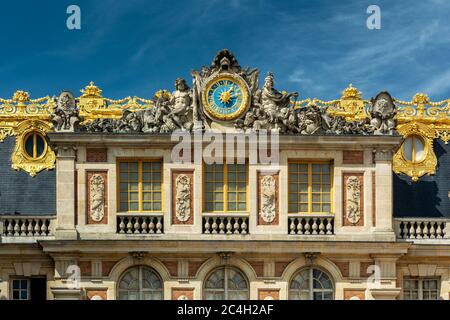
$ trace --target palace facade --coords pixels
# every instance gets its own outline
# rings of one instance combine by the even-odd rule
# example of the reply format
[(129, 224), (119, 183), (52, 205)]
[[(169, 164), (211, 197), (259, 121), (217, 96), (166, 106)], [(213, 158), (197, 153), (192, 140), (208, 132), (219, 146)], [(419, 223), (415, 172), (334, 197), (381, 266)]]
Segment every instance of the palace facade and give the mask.
[(337, 100), (303, 99), (296, 92), (288, 93), (274, 89), (274, 74), (264, 75), (261, 86), (258, 69), (242, 68), (232, 53), (222, 49), (210, 65), (192, 73), (192, 84), (177, 78), (174, 91), (160, 90), (150, 99), (131, 97), (115, 100), (104, 97), (100, 89), (91, 82), (77, 98), (65, 90), (57, 96), (34, 99), (25, 91), (16, 91), (11, 99), (0, 99), (0, 266), (0, 298), (21, 300), (58, 299), (239, 299), (450, 299), (450, 146), (450, 99), (434, 103), (424, 94), (416, 94), (411, 101), (400, 101), (384, 91), (368, 101), (351, 84)]

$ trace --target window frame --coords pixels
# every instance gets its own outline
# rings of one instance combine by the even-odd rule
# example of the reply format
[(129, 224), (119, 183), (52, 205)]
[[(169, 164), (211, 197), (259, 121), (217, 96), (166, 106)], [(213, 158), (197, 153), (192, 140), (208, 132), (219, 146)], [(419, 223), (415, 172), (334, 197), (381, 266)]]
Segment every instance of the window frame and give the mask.
[[(314, 292), (321, 292), (322, 294), (325, 292), (332, 292), (332, 299), (330, 300), (335, 300), (335, 295), (336, 291), (335, 282), (333, 278), (330, 273), (320, 267), (316, 266), (307, 266), (309, 267), (304, 267), (297, 270), (292, 276), (288, 283), (288, 299), (291, 300), (291, 290), (302, 291), (298, 289), (291, 289), (291, 284), (294, 279), (302, 272), (307, 270), (309, 273), (309, 281), (308, 286), (309, 300), (314, 302)], [(324, 289), (320, 290), (314, 288), (314, 279), (313, 275), (315, 269), (325, 274), (329, 279), (332, 285), (332, 289)]]
[[(402, 155), (405, 161), (412, 164), (419, 164), (423, 162), (424, 162), (427, 157), (428, 152), (426, 143), (425, 139), (421, 136), (417, 134), (411, 134), (406, 137), (405, 138), (401, 146), (401, 149)], [(423, 154), (420, 160), (416, 160), (416, 141), (420, 141), (420, 142), (423, 146)], [(405, 147), (406, 141), (411, 138), (411, 160), (408, 160), (407, 155), (406, 157)]]
[[(219, 163), (207, 164), (203, 161), (202, 168), (202, 213), (249, 213), (249, 194), (248, 190), (249, 182), (249, 163), (246, 159), (245, 164), (246, 181), (245, 182), (246, 186), (245, 191), (246, 196), (245, 197), (245, 206), (246, 206), (245, 210), (228, 210), (228, 164), (225, 160), (223, 163)], [(205, 194), (206, 190), (205, 183), (207, 183), (206, 178), (205, 169), (207, 165), (223, 165), (224, 169), (223, 174), (224, 174), (223, 189), (223, 210), (206, 210), (206, 199)], [(230, 164), (234, 165), (241, 165), (243, 164), (236, 161)]]
[[(402, 296), (403, 300), (409, 300), (413, 301), (424, 300), (423, 297), (423, 285), (424, 281), (435, 281), (437, 282), (437, 286), (436, 290), (437, 294), (435, 301), (440, 299), (441, 285), (441, 279), (438, 277), (404, 277), (403, 280), (403, 289)], [(418, 285), (417, 289), (418, 297), (417, 299), (406, 299), (405, 296), (405, 281), (417, 281)], [(425, 299), (428, 300), (433, 300), (431, 299)]]
[[(224, 293), (224, 300), (228, 300), (228, 290), (229, 292), (228, 285), (228, 276), (229, 278), (228, 272), (229, 270), (233, 270), (238, 273), (242, 276), (246, 283), (247, 298), (244, 300), (249, 300), (250, 298), (250, 282), (248, 278), (244, 272), (240, 269), (233, 266), (224, 265), (217, 267), (210, 271), (207, 275), (203, 281), (203, 286), (202, 284), (203, 292), (203, 299), (206, 300), (206, 295), (207, 291), (214, 291), (219, 292), (219, 291)], [(220, 289), (214, 288), (216, 289), (208, 289), (207, 290), (206, 285), (210, 277), (216, 272), (221, 269), (225, 270), (224, 271), (224, 287)], [(231, 290), (234, 291), (242, 291), (240, 290)]]
[[(287, 196), (288, 214), (296, 214), (319, 215), (334, 215), (334, 164), (333, 160), (303, 160), (289, 159), (287, 165)], [(330, 212), (315, 212), (312, 210), (313, 204), (312, 198), (313, 194), (312, 187), (313, 183), (312, 178), (313, 173), (312, 168), (314, 164), (329, 164), (330, 182)], [(289, 201), (290, 194), (295, 194), (299, 195), (301, 193), (299, 191), (295, 192), (291, 192), (291, 187), (290, 172), (289, 168), (290, 164), (306, 164), (308, 167), (308, 212), (297, 211), (293, 212), (289, 210), (289, 205), (294, 202)], [(324, 192), (320, 192), (321, 196)], [(324, 202), (321, 201), (321, 206)]]
[[(117, 282), (116, 299), (120, 301), (120, 285), (124, 277), (130, 272), (134, 269), (138, 269), (138, 277), (139, 277), (138, 281), (139, 287), (138, 291), (139, 297), (139, 301), (149, 301), (142, 299), (145, 292), (161, 292), (162, 301), (164, 298), (164, 281), (159, 273), (153, 268), (149, 266), (145, 265), (135, 265), (125, 270), (121, 275)], [(161, 283), (161, 288), (156, 290), (154, 289), (143, 289), (143, 280), (144, 282), (143, 274), (144, 268), (154, 273)], [(122, 291), (126, 291), (129, 292), (134, 290), (126, 290), (122, 289)], [(123, 301), (129, 301), (128, 299)]]
[[(27, 159), (31, 161), (37, 161), (43, 158), (47, 152), (48, 145), (45, 137), (41, 132), (34, 130), (32, 130), (28, 132), (23, 136), (23, 154), (26, 158)], [(37, 152), (37, 139), (38, 135), (43, 142), (43, 147), (42, 152), (38, 157)], [(28, 152), (26, 146), (27, 141), (30, 137), (31, 138), (33, 139), (32, 143), (33, 149), (33, 153), (31, 156)]]
[[(30, 300), (31, 298), (31, 283), (30, 278), (11, 278), (10, 281), (10, 299), (13, 300), (19, 301), (20, 300)], [(27, 282), (27, 286), (26, 290), (27, 294), (27, 299), (22, 299), (20, 294), (20, 292), (26, 289), (14, 289), (14, 281), (25, 281)], [(14, 293), (15, 291), (19, 291), (19, 299), (14, 299)]]
[[(145, 213), (164, 212), (164, 163), (162, 158), (118, 158), (116, 162), (116, 178), (117, 182), (116, 189), (116, 199), (117, 211), (119, 213)], [(145, 162), (159, 162), (161, 166), (161, 210), (143, 210), (143, 192), (142, 183), (143, 183), (142, 176), (143, 178), (142, 163)], [(120, 176), (121, 173), (120, 166), (121, 163), (132, 163), (137, 161), (138, 165), (138, 210), (127, 210), (125, 211), (121, 210), (121, 204), (120, 195), (121, 191), (120, 186), (121, 181)], [(128, 202), (129, 205), (129, 199)]]

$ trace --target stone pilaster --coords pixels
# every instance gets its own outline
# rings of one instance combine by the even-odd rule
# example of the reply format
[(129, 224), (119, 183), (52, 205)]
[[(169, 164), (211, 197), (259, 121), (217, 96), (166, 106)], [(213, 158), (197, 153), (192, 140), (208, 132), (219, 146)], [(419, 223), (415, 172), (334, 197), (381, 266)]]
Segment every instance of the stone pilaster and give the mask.
[(395, 235), (393, 231), (393, 189), (392, 166), (392, 157), (393, 153), (391, 149), (383, 150), (377, 150), (374, 152), (375, 168), (375, 192), (376, 196), (375, 203), (375, 226), (376, 224), (375, 232), (379, 232), (386, 233), (387, 239), (385, 240), (395, 241)]
[(55, 235), (57, 239), (77, 239), (77, 233), (75, 227), (75, 171), (76, 149), (72, 147), (58, 147), (57, 150), (56, 178), (57, 194), (56, 201), (57, 213), (57, 217)]

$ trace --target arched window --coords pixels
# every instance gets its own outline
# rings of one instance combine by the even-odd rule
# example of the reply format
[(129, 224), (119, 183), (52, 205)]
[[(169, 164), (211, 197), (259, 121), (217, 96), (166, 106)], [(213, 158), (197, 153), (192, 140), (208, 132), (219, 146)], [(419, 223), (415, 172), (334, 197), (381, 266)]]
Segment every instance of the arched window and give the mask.
[(126, 271), (119, 281), (118, 292), (118, 300), (163, 300), (163, 282), (157, 273), (153, 269), (143, 266), (138, 267), (134, 267)]
[(207, 300), (245, 300), (249, 299), (249, 288), (247, 279), (240, 271), (234, 268), (226, 267), (221, 267), (213, 271), (207, 278), (204, 287), (204, 298)]
[(334, 288), (333, 283), (330, 276), (322, 270), (315, 268), (308, 268), (302, 270), (295, 274), (290, 283), (289, 294), (289, 300), (333, 300), (334, 296)]
[(422, 161), (425, 157), (425, 145), (423, 139), (419, 136), (415, 135), (411, 135), (406, 138), (404, 142), (402, 147), (403, 149), (403, 153), (405, 160), (406, 160), (413, 163), (417, 163)]
[(34, 160), (40, 158), (44, 153), (46, 147), (46, 143), (44, 137), (40, 134), (36, 132), (31, 132), (25, 136), (24, 142), (24, 146), (26, 154), (29, 158), (34, 159)]

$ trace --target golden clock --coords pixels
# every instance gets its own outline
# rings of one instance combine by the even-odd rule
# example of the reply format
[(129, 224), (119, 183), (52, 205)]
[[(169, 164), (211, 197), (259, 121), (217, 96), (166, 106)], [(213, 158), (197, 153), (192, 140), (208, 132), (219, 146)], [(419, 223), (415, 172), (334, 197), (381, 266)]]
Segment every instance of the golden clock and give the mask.
[(249, 106), (249, 90), (247, 84), (241, 77), (231, 74), (222, 74), (208, 81), (205, 86), (202, 98), (204, 109), (209, 116), (219, 120), (233, 120), (242, 116)]

